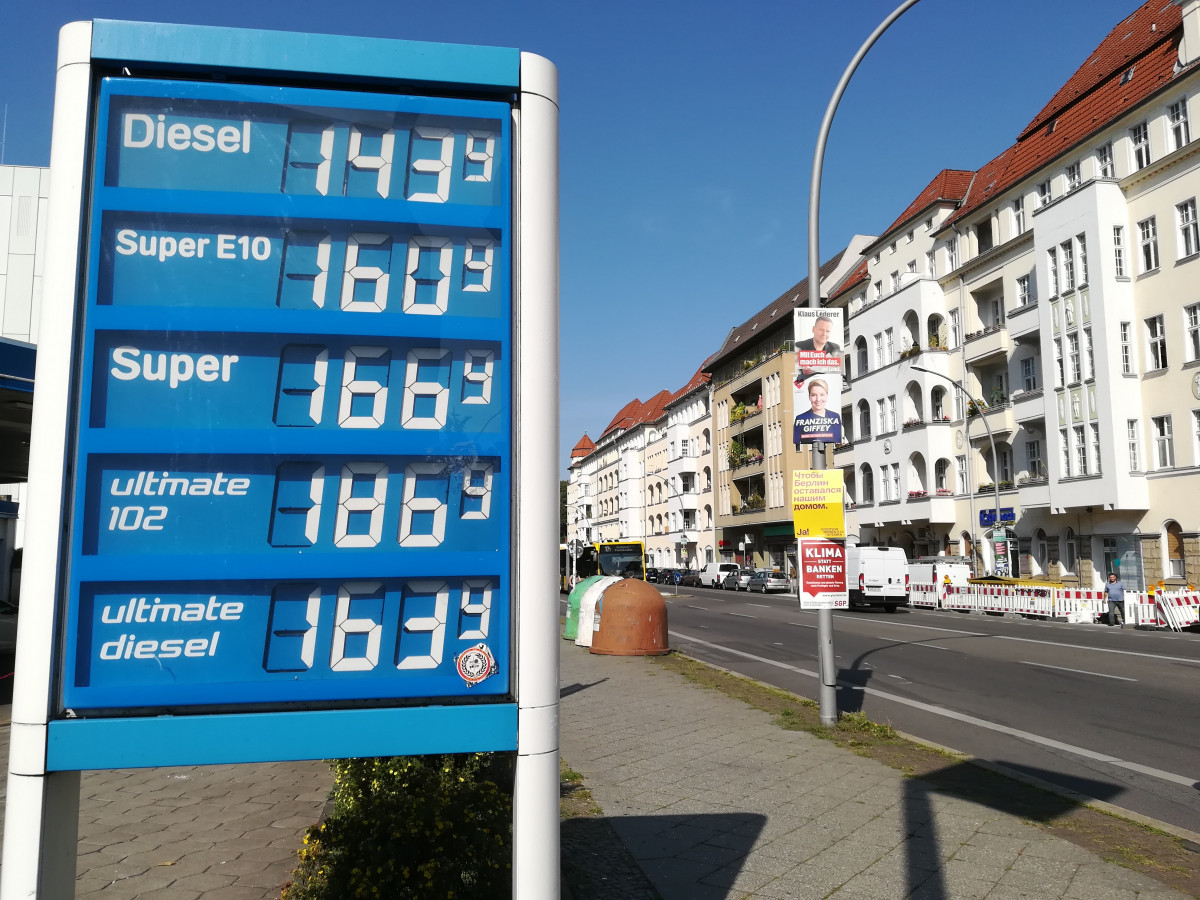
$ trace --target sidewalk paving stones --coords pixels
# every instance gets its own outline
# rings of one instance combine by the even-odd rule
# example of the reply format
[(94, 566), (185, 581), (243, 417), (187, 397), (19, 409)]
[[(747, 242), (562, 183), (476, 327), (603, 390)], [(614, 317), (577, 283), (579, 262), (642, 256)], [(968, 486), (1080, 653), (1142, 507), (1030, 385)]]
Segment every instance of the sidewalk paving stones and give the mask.
[(561, 648), (561, 753), (572, 769), (580, 772), (590, 793), (663, 900), (807, 900), (813, 898), (844, 900), (1086, 900), (1165, 900), (1187, 896), (1144, 875), (1126, 870), (1009, 813), (943, 793), (929, 784), (808, 734), (778, 728), (767, 714), (640, 657), (598, 656), (564, 641)]

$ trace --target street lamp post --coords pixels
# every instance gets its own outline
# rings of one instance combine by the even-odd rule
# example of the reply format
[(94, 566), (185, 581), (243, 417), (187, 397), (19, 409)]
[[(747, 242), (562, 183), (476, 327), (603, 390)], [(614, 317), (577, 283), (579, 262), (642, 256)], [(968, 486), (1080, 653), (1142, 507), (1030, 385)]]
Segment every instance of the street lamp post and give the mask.
[[(847, 86), (856, 69), (875, 42), (900, 16), (919, 1), (904, 0), (892, 13), (881, 22), (861, 46), (841, 76), (827, 107), (821, 124), (814, 153), (810, 186), (808, 217), (808, 307), (814, 309), (820, 307), (819, 214), (821, 180), (824, 154), (834, 115)], [(828, 726), (836, 725), (838, 719), (836, 699), (836, 674), (832, 640), (833, 626), (832, 610), (828, 608), (818, 609), (818, 658), (821, 684), (819, 694), (819, 711), (821, 723)], [(825, 453), (824, 442), (815, 442), (813, 446), (812, 469), (825, 469)], [(797, 565), (802, 564), (798, 556)]]
[[(994, 469), (992, 482), (993, 486), (995, 522), (996, 528), (1000, 527), (999, 468), (999, 460), (993, 433), (987, 420), (982, 401), (975, 400), (966, 390), (961, 382), (946, 375), (914, 364), (910, 367), (915, 371), (935, 376), (951, 383), (962, 395), (977, 411), (977, 416), (983, 421), (991, 448)], [(969, 468), (968, 469), (968, 493), (972, 500), (972, 518), (974, 517), (973, 492), (970, 487)], [(967, 435), (969, 444), (970, 415), (968, 413), (966, 425)], [(972, 550), (972, 561), (974, 570), (976, 553), (973, 545)], [(975, 523), (971, 522), (971, 530), (974, 534)]]

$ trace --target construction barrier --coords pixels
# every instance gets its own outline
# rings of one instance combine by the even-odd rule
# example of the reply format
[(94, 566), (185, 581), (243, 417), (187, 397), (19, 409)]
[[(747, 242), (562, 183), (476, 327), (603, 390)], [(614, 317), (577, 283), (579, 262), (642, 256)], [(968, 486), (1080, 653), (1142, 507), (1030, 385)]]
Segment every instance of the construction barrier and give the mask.
[(1016, 586), (1012, 611), (1025, 615), (1051, 618), (1054, 614), (1054, 599), (1053, 588), (1042, 586)]
[(961, 611), (970, 611), (973, 607), (973, 600), (970, 586), (945, 586), (942, 598), (942, 608)]
[(1064, 618), (1069, 622), (1078, 623), (1094, 623), (1103, 614), (1107, 614), (1108, 604), (1104, 590), (1055, 588), (1053, 617)]
[(1140, 593), (1126, 593), (1125, 604), (1127, 621), (1141, 626), (1169, 628), (1176, 631), (1200, 623), (1200, 593), (1192, 592), (1172, 592), (1155, 591)]
[(927, 608), (938, 608), (941, 600), (941, 593), (937, 584), (922, 584), (910, 583), (909, 604), (914, 607)]

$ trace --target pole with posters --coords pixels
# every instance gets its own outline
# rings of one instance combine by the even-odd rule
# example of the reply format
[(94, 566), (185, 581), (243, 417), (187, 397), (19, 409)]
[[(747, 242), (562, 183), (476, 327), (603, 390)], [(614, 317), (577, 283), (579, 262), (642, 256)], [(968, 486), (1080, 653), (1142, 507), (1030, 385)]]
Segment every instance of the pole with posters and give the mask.
[(845, 575), (845, 529), (843, 473), (839, 470), (795, 470), (792, 474), (792, 511), (798, 550), (798, 594), (801, 609), (848, 609), (848, 596)]
[(515, 750), (513, 895), (558, 897), (558, 656), (554, 572), (557, 417), (557, 73), (548, 61), (516, 50), (335, 36), (97, 20), (66, 25), (61, 33), (51, 158), (52, 183), (42, 319), (55, 322), (40, 344), (31, 441), (30, 498), (9, 760), (8, 815), (0, 893), (5, 898), (71, 895), (80, 771), (90, 769)]
[[(842, 359), (843, 311), (839, 309), (797, 308), (793, 311), (796, 360), (793, 382), (793, 442), (797, 449), (806, 444), (811, 446), (812, 473), (825, 473), (825, 443), (840, 443), (842, 439), (840, 404), (842, 381)], [(820, 605), (815, 607), (818, 612), (818, 656), (821, 679), (819, 703), (822, 724), (833, 725), (837, 720), (836, 691), (836, 673), (832, 642), (832, 607)], [(804, 565), (804, 546), (798, 541), (797, 548), (798, 584), (801, 600)], [(837, 499), (839, 516), (844, 517), (843, 495), (839, 487)], [(816, 274), (809, 274), (810, 289), (815, 290)], [(799, 514), (794, 512), (797, 517), (797, 538), (802, 532)], [(793, 482), (793, 502), (795, 510), (797, 483)], [(794, 479), (803, 473), (796, 472)]]

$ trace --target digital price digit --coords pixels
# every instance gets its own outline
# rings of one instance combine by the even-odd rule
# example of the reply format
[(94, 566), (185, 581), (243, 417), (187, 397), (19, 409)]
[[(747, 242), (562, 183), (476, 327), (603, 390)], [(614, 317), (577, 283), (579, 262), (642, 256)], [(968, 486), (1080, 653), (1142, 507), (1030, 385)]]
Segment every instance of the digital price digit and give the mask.
[(496, 581), (490, 577), (463, 578), (456, 588), (446, 580), (430, 579), (411, 580), (390, 589), (383, 581), (352, 581), (337, 585), (332, 622), (323, 626), (323, 603), (326, 598), (321, 588), (308, 585), (283, 585), (276, 588), (272, 595), (263, 663), (266, 672), (303, 672), (316, 667), (318, 646), (328, 647), (327, 662), (332, 672), (366, 672), (376, 670), (383, 661), (383, 639), (389, 636), (389, 664), (398, 671), (436, 669), (444, 662), (451, 598), (458, 604), (452, 634), (455, 641), (487, 640)]
[[(385, 463), (364, 461), (344, 463), (338, 476), (337, 506), (329, 542), (334, 548), (370, 548), (384, 546), (407, 548), (430, 548), (442, 546), (446, 542), (448, 521), (452, 507), (461, 521), (488, 520), (491, 516), (495, 467), (491, 462), (475, 461), (461, 468), (454, 479), (447, 463), (424, 461), (408, 463), (403, 467), (398, 526), (393, 541), (384, 537), (383, 524), (388, 506), (390, 489), (389, 467)], [(285, 462), (277, 468), (268, 538), (272, 547), (311, 547), (323, 542), (320, 533), (327, 467), (317, 462)], [(451, 480), (458, 486), (457, 497), (450, 499)]]
[(458, 141), (464, 142), (461, 177), (464, 182), (492, 182), (496, 149), (496, 132), (471, 128), (460, 134), (451, 128), (417, 123), (409, 129), (382, 128), (359, 124), (296, 122), (291, 124), (288, 135), (284, 192), (325, 196), (354, 196), (356, 183), (372, 196), (387, 200), (392, 192), (398, 133), (407, 134), (408, 142), (401, 168), (405, 182), (404, 200), (444, 204), (449, 200)]
[[(461, 367), (461, 376), (456, 386), (458, 403), (471, 406), (492, 404), (497, 352), (489, 348), (466, 348), (457, 355), (447, 348), (412, 348), (404, 358), (404, 377), (399, 412), (388, 413), (392, 355), (386, 346), (349, 346), (343, 356), (341, 385), (337, 392), (337, 421), (340, 428), (375, 429), (397, 420), (402, 428), (413, 430), (438, 430), (446, 428), (452, 396), (452, 377), (455, 367)], [(313, 344), (287, 344), (281, 352), (273, 422), (285, 427), (313, 427), (323, 422), (329, 369), (329, 348)]]
[[(451, 286), (466, 293), (490, 293), (493, 289), (496, 243), (492, 238), (472, 237), (456, 240), (446, 236), (422, 234), (407, 237), (378, 232), (353, 232), (336, 239), (326, 232), (290, 231), (285, 234), (283, 254), (283, 276), (279, 289), (278, 305), (287, 308), (326, 308), (332, 283), (336, 288), (336, 303), (342, 311), (372, 313), (387, 312), (394, 269), (403, 272), (400, 307), (403, 314), (440, 316), (450, 312)], [(331, 274), (331, 269), (340, 258), (342, 271)]]

